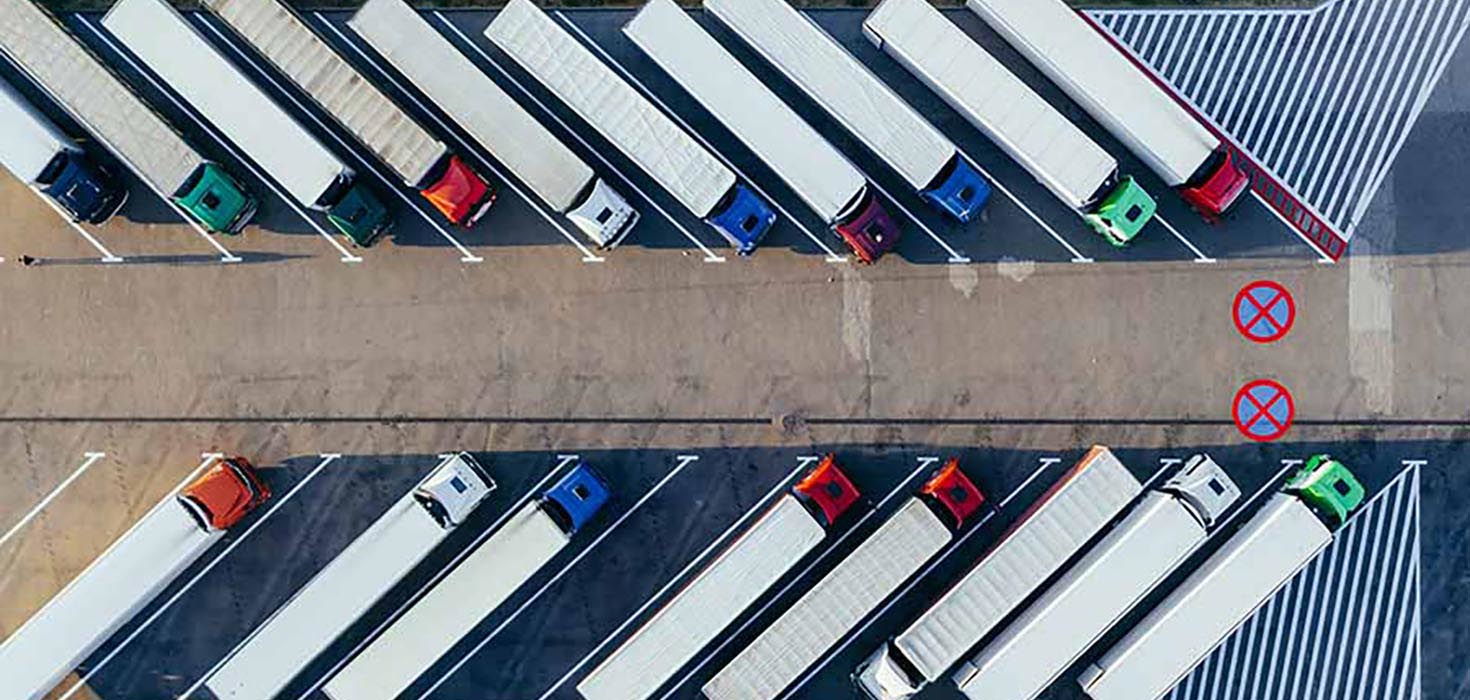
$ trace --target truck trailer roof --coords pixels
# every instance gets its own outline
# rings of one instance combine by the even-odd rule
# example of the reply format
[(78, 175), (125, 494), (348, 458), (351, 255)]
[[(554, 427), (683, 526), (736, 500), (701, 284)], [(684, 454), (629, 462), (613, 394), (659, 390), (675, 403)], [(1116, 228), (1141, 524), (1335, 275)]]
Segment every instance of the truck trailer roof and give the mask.
[(0, 124), (5, 125), (0, 132), (0, 164), (17, 177), (28, 184), (33, 183), (60, 150), (75, 148), (73, 142), (8, 84), (0, 79)]
[(692, 213), (701, 218), (709, 216), (736, 184), (735, 174), (534, 4), (531, 0), (510, 0), (484, 31), (484, 35), (563, 101), (586, 122), (658, 182)]
[(203, 0), (202, 5), (218, 15), (273, 65), (289, 78), (410, 186), (420, 187), (448, 152), (447, 146), (435, 138), (332, 49), (289, 8), (275, 0)]
[(865, 192), (866, 179), (854, 166), (711, 37), (687, 13), (670, 0), (650, 0), (625, 26), (623, 32), (792, 188), (826, 223), (835, 223)]
[(162, 0), (118, 0), (103, 18), (101, 23), (137, 57), (287, 190), (300, 204), (310, 207), (349, 169), (211, 45), (171, 6)]
[(53, 17), (31, 0), (0, 0), (0, 48), (88, 131), (157, 191), (166, 196), (174, 194), (206, 161), (101, 62), (65, 30)]

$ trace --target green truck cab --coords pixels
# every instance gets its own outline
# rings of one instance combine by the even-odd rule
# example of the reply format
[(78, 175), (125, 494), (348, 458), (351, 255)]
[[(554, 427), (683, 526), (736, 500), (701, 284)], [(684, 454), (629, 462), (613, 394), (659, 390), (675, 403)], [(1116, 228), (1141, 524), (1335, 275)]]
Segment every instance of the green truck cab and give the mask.
[(324, 194), (318, 205), (330, 201), (329, 205), (320, 206), (325, 212), (329, 221), (335, 229), (357, 246), (369, 247), (380, 237), (392, 229), (394, 221), (388, 209), (371, 189), (352, 178), (344, 177), (338, 179), (338, 184)]
[(1110, 192), (1084, 218), (1088, 225), (1115, 247), (1122, 247), (1131, 242), (1154, 215), (1157, 208), (1156, 202), (1131, 175), (1120, 179)]
[(1366, 492), (1363, 486), (1345, 465), (1326, 454), (1320, 454), (1309, 458), (1302, 469), (1295, 474), (1285, 487), (1285, 491), (1297, 496), (1331, 527), (1335, 528), (1345, 523), (1350, 513), (1362, 503)]
[(202, 224), (208, 232), (236, 235), (248, 224), (258, 208), (259, 201), (246, 190), (242, 184), (214, 163), (206, 162), (196, 169), (174, 194), (172, 200)]

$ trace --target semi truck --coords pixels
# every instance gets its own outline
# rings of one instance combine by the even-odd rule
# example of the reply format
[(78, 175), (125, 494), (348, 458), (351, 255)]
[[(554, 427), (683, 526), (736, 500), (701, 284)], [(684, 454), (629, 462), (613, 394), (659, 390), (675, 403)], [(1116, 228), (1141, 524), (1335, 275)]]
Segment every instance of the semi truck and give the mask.
[(390, 700), (404, 696), (412, 683), (567, 546), (574, 535), (596, 515), (610, 498), (609, 490), (592, 468), (580, 462), (539, 499), (526, 504), (431, 588), (323, 686), (325, 694), (334, 700)]
[(211, 233), (237, 234), (249, 223), (259, 204), (237, 179), (190, 147), (183, 138), (46, 11), (32, 0), (0, 0), (0, 50), (78, 123), (158, 194)]
[(1132, 177), (1120, 177), (1117, 161), (934, 7), (923, 0), (884, 0), (863, 22), (863, 33), (870, 41), (904, 67), (1001, 148), (1110, 243), (1121, 247), (1134, 239), (1152, 217), (1158, 205)]
[(358, 246), (368, 246), (392, 227), (391, 215), (375, 194), (344, 164), (207, 42), (172, 6), (162, 0), (121, 0), (102, 18), (102, 24), (148, 68), (272, 177), (292, 198), (305, 207), (322, 211), (335, 229)]
[(225, 23), (268, 62), (360, 142), (409, 187), (417, 191), (452, 224), (469, 228), (486, 214), (495, 200), (496, 192), (480, 174), (425, 129), (341, 57), (291, 9), (277, 0), (205, 0), (201, 4)]
[(1240, 497), (1239, 489), (1226, 472), (1207, 455), (1192, 456), (1177, 474), (1158, 488), (1148, 491), (1107, 534), (983, 648), (979, 655), (960, 666), (953, 678), (962, 693), (975, 700), (999, 698), (1033, 700), (1207, 539), (1213, 526)]
[(1218, 139), (1085, 19), (1062, 0), (967, 0), (967, 5), (1131, 151), (1208, 220), (1217, 220), (1239, 200), (1250, 181)]
[(741, 255), (751, 255), (777, 218), (774, 211), (717, 158), (529, 0), (510, 0), (483, 32), (485, 36), (675, 198), (686, 209), (716, 230)]
[(101, 224), (115, 214), (127, 200), (127, 191), (111, 171), (91, 158), (77, 142), (63, 132), (8, 84), (0, 79), (0, 164), (14, 176), (52, 201), (73, 221)]
[(1115, 644), (1087, 667), (1078, 679), (1085, 693), (1095, 700), (1153, 700), (1163, 696), (1331, 542), (1333, 533), (1362, 502), (1366, 491), (1347, 467), (1327, 455), (1316, 455), (1237, 532)]
[(45, 696), (116, 631), (142, 609), (248, 513), (270, 498), (270, 490), (245, 458), (236, 456), (218, 459), (178, 493), (170, 495), (154, 507), (0, 645), (0, 698), (36, 700)]
[(910, 625), (868, 657), (857, 669), (853, 678), (861, 690), (876, 700), (892, 700), (911, 697), (930, 683), (937, 681), (1119, 514), (1142, 492), (1142, 485), (1107, 447), (1095, 445), (1081, 460), (1022, 515), (990, 550)]
[(842, 238), (862, 263), (873, 263), (897, 244), (901, 231), (880, 202), (874, 188), (848, 160), (707, 33), (674, 0), (651, 0), (622, 28), (625, 35), (667, 73), (770, 168), (830, 227)]
[(703, 7), (750, 46), (894, 170), (926, 202), (964, 224), (979, 216), (991, 192), (989, 184), (953, 143), (898, 96), (813, 21), (784, 0), (704, 0)]
[(347, 23), (413, 85), (530, 188), (550, 208), (559, 213), (599, 247), (609, 249), (621, 242), (638, 221), (639, 213), (579, 157), (460, 52), (403, 0), (368, 0)]
[(271, 700), (284, 690), (296, 676), (460, 524), (495, 488), (495, 483), (471, 455), (462, 452), (445, 458), (433, 471), (391, 507), (248, 636), (222, 664), (205, 679), (204, 684), (219, 700)]
[(774, 503), (758, 519), (593, 670), (576, 687), (587, 700), (643, 700), (650, 697), (820, 543), (826, 532), (860, 498), (857, 490), (840, 469), (833, 455), (827, 455), (806, 477)]
[(959, 468), (958, 459), (951, 459), (911, 498), (702, 687), (704, 696), (712, 700), (774, 700), (787, 688), (926, 563), (947, 546), (984, 501), (983, 495)]

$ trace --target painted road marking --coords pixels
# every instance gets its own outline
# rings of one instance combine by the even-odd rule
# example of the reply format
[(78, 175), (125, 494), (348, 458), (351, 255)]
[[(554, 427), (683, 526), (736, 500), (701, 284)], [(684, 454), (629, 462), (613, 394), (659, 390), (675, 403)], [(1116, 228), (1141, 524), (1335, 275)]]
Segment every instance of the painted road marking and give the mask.
[(1155, 213), (1153, 219), (1163, 226), (1171, 235), (1189, 249), (1195, 257), (1193, 262), (1207, 264), (1213, 264), (1218, 262), (1216, 259), (1207, 255), (1177, 229), (1159, 214)]
[(27, 187), (60, 216), (63, 221), (97, 250), (102, 254), (101, 261), (105, 263), (117, 263), (124, 262), (124, 258), (117, 256), (108, 250), (100, 241), (78, 222), (72, 219), (71, 215), (64, 210), (51, 198), (43, 193), (36, 187), (32, 185)]
[(350, 252), (336, 238), (326, 231), (302, 209), (292, 197), (284, 191), (276, 181), (211, 123), (200, 116), (192, 105), (187, 105), (175, 95), (171, 88), (160, 83), (151, 70), (144, 67), (123, 51), (111, 37), (87, 17), (79, 17), (79, 21), (107, 45), (129, 68), (142, 77), (180, 111), (241, 163), (325, 239), (341, 254), (341, 261), (347, 263), (362, 262), (362, 258)]
[(1286, 388), (1275, 380), (1259, 379), (1247, 383), (1236, 393), (1232, 405), (1232, 416), (1237, 428), (1245, 437), (1258, 442), (1273, 441), (1285, 435), (1292, 425), (1295, 411), (1294, 401)]
[(1271, 343), (1284, 337), (1292, 328), (1296, 315), (1296, 305), (1290, 292), (1282, 285), (1274, 281), (1260, 280), (1251, 283), (1242, 288), (1234, 298), (1232, 318), (1236, 328), (1245, 338), (1257, 343)]
[[(192, 577), (127, 636), (94, 665), (65, 693), (57, 700), (66, 700), (86, 685), (88, 680), (101, 670), (126, 647), (139, 636), (243, 542), (283, 506), (291, 500), (298, 491), (313, 479), (328, 465), (340, 458), (341, 454), (323, 454), (318, 465), (256, 520), (237, 538)], [(223, 458), (223, 454), (211, 454), (195, 473), (217, 459)], [(202, 679), (182, 697), (186, 697), (204, 683)]]
[(301, 100), (272, 75), (275, 66), (262, 64), (263, 60), (251, 56), (253, 48), (247, 51), (238, 45), (201, 13), (190, 12), (195, 23), (212, 33), (220, 45), (227, 46), (240, 62), (250, 66), (274, 86), (296, 109), (297, 113), (305, 115), (335, 142), (342, 151), (348, 153), (367, 171), (372, 173), (382, 184), (429, 224), (433, 229), (454, 246), (461, 255), (461, 263), (482, 263), (484, 259), (470, 251), (415, 202), (402, 192), (403, 183), (383, 173), (379, 165), (361, 154), (356, 147), (347, 143), (340, 135), (304, 106)]
[(105, 452), (84, 452), (85, 461), (32, 508), (18, 521), (0, 537), (0, 548), (16, 534), (43, 511), (45, 507), (49, 504), (94, 464), (105, 456)]

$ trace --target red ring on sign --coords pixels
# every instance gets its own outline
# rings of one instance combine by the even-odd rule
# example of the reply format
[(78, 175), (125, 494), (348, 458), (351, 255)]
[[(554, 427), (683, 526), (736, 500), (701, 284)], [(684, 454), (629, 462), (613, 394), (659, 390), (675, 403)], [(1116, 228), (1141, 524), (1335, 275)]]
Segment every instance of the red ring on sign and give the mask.
[[(1232, 418), (1238, 430), (1248, 439), (1259, 442), (1271, 442), (1284, 436), (1293, 425), (1295, 410), (1294, 401), (1288, 390), (1281, 383), (1267, 379), (1259, 379), (1247, 383), (1237, 392), (1232, 403)], [(1270, 412), (1278, 401), (1285, 401), (1286, 409), (1284, 420), (1279, 419)], [(1275, 393), (1263, 402), (1251, 392), (1262, 387), (1272, 389)], [(1254, 411), (1248, 420), (1242, 418), (1242, 405), (1248, 402)], [(1252, 428), (1263, 420), (1271, 427), (1265, 432), (1257, 432)]]
[[(1232, 319), (1238, 331), (1249, 340), (1258, 343), (1270, 343), (1285, 337), (1292, 327), (1296, 316), (1296, 308), (1293, 297), (1283, 285), (1269, 280), (1258, 280), (1245, 286), (1235, 295), (1231, 311)], [(1254, 292), (1262, 289), (1269, 290), (1273, 294), (1264, 304), (1255, 297)], [(1263, 336), (1255, 332), (1255, 327), (1264, 321), (1272, 330)], [(1278, 321), (1272, 312), (1276, 310), (1279, 305), (1284, 305), (1285, 313), (1285, 321)], [(1242, 317), (1244, 312), (1250, 314), (1249, 318)], [(1242, 310), (1244, 304), (1246, 309)]]

